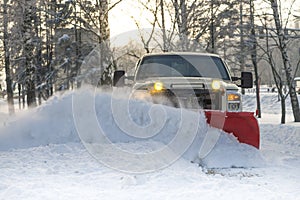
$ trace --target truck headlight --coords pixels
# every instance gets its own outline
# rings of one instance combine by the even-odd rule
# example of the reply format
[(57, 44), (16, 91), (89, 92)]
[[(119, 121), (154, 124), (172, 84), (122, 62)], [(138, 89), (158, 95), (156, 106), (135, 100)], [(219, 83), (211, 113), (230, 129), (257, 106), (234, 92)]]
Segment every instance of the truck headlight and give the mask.
[(163, 90), (163, 83), (159, 82), (155, 82), (153, 88), (154, 90), (158, 92), (162, 90)]
[(221, 82), (217, 80), (213, 80), (212, 83), (212, 89), (215, 90), (219, 90), (221, 87)]
[(149, 88), (150, 90), (149, 89), (150, 94), (155, 94), (160, 93), (164, 90), (164, 86), (162, 82), (155, 82), (151, 88)]

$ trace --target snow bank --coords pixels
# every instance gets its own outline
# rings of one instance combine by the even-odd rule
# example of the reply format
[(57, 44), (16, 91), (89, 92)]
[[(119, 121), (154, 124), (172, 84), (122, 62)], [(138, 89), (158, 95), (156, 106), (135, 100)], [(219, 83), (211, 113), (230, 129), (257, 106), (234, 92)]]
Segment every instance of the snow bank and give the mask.
[(59, 144), (71, 142), (78, 142), (80, 141), (75, 128), (72, 115), (72, 92), (62, 96), (55, 96), (52, 98), (42, 106), (35, 109), (29, 110), (25, 112), (10, 120), (6, 123), (0, 126), (0, 150), (5, 150), (13, 148), (25, 148), (38, 146), (52, 144)]
[[(281, 103), (278, 98), (278, 94), (277, 93), (273, 93), (269, 92), (271, 93), (264, 93), (260, 95), (260, 101), (262, 112), (264, 115), (269, 114), (273, 114), (280, 115), (281, 113)], [(256, 110), (256, 94), (254, 93), (248, 93), (243, 96), (243, 109), (248, 111), (252, 111), (252, 112)], [(285, 101), (286, 105), (286, 112), (288, 115), (292, 114), (292, 108), (291, 104), (290, 97), (288, 96)], [(300, 95), (296, 95), (298, 96), (298, 100), (300, 103)]]
[[(108, 92), (95, 91), (86, 88), (78, 91), (55, 96), (42, 106), (34, 110), (30, 110), (13, 121), (0, 128), (0, 150), (5, 151), (14, 148), (25, 148), (51, 144), (65, 144), (82, 142), (91, 154), (101, 162), (121, 170), (122, 164), (127, 163), (128, 169), (139, 170), (154, 167), (158, 164), (165, 167), (181, 157), (191, 161), (198, 162), (202, 165), (211, 168), (236, 167), (257, 167), (262, 166), (264, 162), (258, 150), (251, 146), (239, 143), (233, 136), (218, 130), (219, 138), (205, 157), (200, 160), (197, 158), (207, 132), (210, 128), (207, 124), (203, 113), (192, 112), (159, 105), (153, 105), (145, 102), (123, 98), (117, 90), (117, 96)], [(142, 163), (144, 168), (135, 169)]]

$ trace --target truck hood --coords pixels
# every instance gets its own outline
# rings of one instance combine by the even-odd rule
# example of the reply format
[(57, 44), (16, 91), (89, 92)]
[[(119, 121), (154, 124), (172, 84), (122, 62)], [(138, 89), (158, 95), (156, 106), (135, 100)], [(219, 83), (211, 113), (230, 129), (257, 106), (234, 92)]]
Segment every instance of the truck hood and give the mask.
[(151, 87), (156, 82), (161, 82), (164, 86), (165, 88), (170, 89), (192, 89), (190, 88), (197, 89), (207, 89), (211, 90), (213, 81), (219, 81), (222, 87), (226, 90), (238, 90), (238, 86), (230, 82), (230, 80), (226, 81), (226, 80), (212, 78), (196, 77), (152, 77), (151, 79), (147, 79), (138, 81), (136, 81), (133, 87), (135, 89), (146, 89), (150, 86)]

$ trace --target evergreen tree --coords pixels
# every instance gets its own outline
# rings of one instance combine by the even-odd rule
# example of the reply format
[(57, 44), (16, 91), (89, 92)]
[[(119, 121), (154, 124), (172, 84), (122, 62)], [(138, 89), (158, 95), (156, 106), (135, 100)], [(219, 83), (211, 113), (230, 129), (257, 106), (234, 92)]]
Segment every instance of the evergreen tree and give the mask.
[(8, 0), (4, 0), (2, 5), (3, 5), (2, 9), (3, 9), (2, 23), (3, 31), (3, 41), (4, 61), (5, 70), (6, 82), (6, 88), (7, 98), (9, 109), (9, 114), (14, 114), (14, 110), (13, 91), (12, 78), (11, 71), (10, 60), (10, 56), (9, 43), (8, 45), (9, 39), (8, 24), (9, 20), (8, 19), (10, 18), (8, 12)]

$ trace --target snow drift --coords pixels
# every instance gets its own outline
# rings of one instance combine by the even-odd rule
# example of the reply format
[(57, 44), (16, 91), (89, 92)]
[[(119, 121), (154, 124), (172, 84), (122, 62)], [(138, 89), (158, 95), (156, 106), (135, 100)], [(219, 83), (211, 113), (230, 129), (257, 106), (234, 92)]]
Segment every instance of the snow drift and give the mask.
[(85, 88), (78, 91), (68, 92), (62, 95), (56, 95), (42, 106), (24, 113), (8, 123), (3, 123), (0, 128), (0, 151), (18, 148), (26, 148), (53, 144), (82, 143), (96, 159), (110, 167), (125, 171), (138, 172), (165, 167), (181, 158), (198, 163), (209, 168), (244, 167), (258, 167), (264, 165), (264, 160), (257, 149), (245, 144), (241, 144), (231, 135), (218, 130), (218, 139), (213, 147), (203, 159), (198, 158), (199, 152), (204, 140), (207, 131), (211, 129), (207, 124), (203, 113), (184, 110), (158, 105), (153, 105), (146, 102), (128, 99), (125, 92), (119, 91), (111, 93)]

